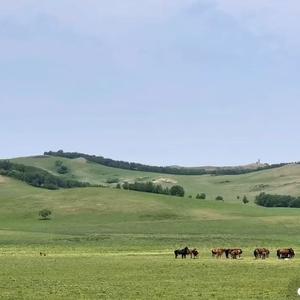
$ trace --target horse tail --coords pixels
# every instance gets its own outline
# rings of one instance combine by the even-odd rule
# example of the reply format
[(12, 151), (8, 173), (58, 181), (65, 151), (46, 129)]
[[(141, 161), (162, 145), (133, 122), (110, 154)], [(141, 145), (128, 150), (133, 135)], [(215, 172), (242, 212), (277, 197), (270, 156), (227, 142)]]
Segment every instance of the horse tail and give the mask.
[(257, 259), (257, 249), (255, 249), (253, 253), (255, 258)]

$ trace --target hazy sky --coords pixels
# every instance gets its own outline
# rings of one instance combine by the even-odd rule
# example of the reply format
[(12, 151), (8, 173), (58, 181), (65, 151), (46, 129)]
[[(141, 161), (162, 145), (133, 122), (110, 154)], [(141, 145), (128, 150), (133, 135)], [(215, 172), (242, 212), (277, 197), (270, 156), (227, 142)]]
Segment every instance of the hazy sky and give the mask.
[(260, 158), (265, 162), (300, 161), (300, 155), (300, 100), (300, 1), (296, 0), (117, 0), (9, 0), (0, 2), (0, 97), (1, 107), (0, 130), (1, 137), (0, 154), (1, 158), (39, 154), (46, 150), (78, 151), (113, 158), (159, 165), (229, 165), (253, 162)]

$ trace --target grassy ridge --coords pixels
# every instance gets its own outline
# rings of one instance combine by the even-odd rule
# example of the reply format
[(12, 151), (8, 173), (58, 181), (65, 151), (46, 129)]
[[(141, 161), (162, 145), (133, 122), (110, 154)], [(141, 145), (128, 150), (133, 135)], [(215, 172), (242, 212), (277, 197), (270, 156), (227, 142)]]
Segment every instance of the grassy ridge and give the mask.
[(295, 196), (300, 196), (300, 165), (288, 165), (283, 167), (246, 174), (240, 175), (213, 176), (209, 175), (193, 176), (160, 174), (145, 172), (125, 170), (112, 168), (89, 162), (83, 159), (70, 159), (42, 156), (40, 157), (31, 157), (14, 159), (13, 161), (27, 165), (30, 165), (44, 169), (56, 175), (60, 175), (56, 172), (55, 161), (59, 159), (69, 168), (69, 173), (62, 176), (68, 179), (78, 180), (84, 182), (89, 182), (92, 184), (102, 184), (107, 185), (107, 179), (118, 178), (121, 182), (138, 180), (142, 181), (157, 180), (157, 182), (165, 186), (170, 186), (177, 183), (183, 186), (186, 190), (186, 194), (194, 196), (198, 193), (203, 192), (207, 194), (209, 199), (214, 199), (217, 195), (222, 195), (226, 201), (237, 201), (236, 197), (246, 195), (252, 200), (258, 193), (263, 192), (274, 194), (289, 194)]

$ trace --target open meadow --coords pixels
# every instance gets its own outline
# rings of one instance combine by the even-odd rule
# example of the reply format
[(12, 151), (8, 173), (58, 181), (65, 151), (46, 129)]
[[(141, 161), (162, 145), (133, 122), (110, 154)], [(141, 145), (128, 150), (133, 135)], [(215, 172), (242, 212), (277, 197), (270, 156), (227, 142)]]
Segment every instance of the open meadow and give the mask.
[[(6, 177), (0, 177), (0, 227), (1, 299), (279, 299), (284, 299), (289, 295), (296, 297), (298, 282), (300, 288), (300, 240), (299, 236), (300, 228), (299, 209), (264, 208), (253, 205), (245, 205), (235, 200), (229, 201), (201, 200), (175, 197), (107, 188), (87, 188), (65, 189), (53, 191), (36, 188)], [(218, 259), (211, 257), (210, 249), (215, 247), (238, 247), (243, 249), (242, 259)], [(198, 259), (174, 259), (173, 250), (187, 246), (199, 249), (200, 255)], [(281, 247), (293, 247), (296, 253), (295, 260), (277, 260), (276, 249)], [(268, 247), (271, 251), (270, 258), (265, 260), (254, 260), (253, 251), (257, 247)], [(51, 220), (39, 220), (38, 211), (46, 207), (52, 211)], [(40, 256), (41, 250), (47, 256)]]

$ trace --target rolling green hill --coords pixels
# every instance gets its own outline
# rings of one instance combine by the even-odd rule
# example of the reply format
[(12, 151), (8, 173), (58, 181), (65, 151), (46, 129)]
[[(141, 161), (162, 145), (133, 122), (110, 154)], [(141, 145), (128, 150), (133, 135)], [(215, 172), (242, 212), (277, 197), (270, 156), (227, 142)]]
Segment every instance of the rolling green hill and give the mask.
[[(231, 203), (181, 198), (138, 192), (106, 188), (81, 188), (51, 191), (32, 187), (9, 178), (0, 177), (0, 229), (2, 233), (0, 240), (8, 242), (6, 238), (15, 243), (46, 243), (64, 243), (68, 241), (81, 241), (86, 242), (101, 241), (103, 247), (113, 247), (122, 244), (129, 235), (131, 240), (124, 249), (160, 249), (166, 250), (187, 243), (198, 244), (201, 240), (201, 246), (209, 248), (215, 245), (226, 244), (237, 244), (246, 247), (262, 244), (278, 246), (292, 243), (300, 246), (298, 235), (300, 228), (299, 209), (271, 208), (267, 209), (255, 206), (242, 205), (241, 203)], [(53, 211), (53, 221), (39, 221), (38, 216), (38, 211), (43, 208), (48, 208)]]
[[(167, 178), (180, 183), (190, 192), (203, 191), (209, 195), (207, 201), (100, 187), (49, 190), (36, 188), (11, 178), (0, 176), (0, 231), (1, 297), (10, 299), (187, 299), (284, 299), (289, 294), (293, 295), (300, 284), (297, 280), (299, 276), (300, 228), (299, 208), (265, 208), (252, 205), (244, 205), (235, 199), (237, 193), (254, 194), (258, 191), (248, 191), (255, 186), (273, 191), (297, 193), (298, 166), (288, 166), (283, 168), (236, 176), (168, 176)], [(135, 180), (139, 177), (162, 178), (159, 174), (144, 173), (107, 168), (80, 160), (63, 159), (63, 163), (71, 170), (62, 176), (102, 183), (114, 176), (124, 180)], [(239, 260), (213, 259), (210, 253), (211, 247), (242, 247), (244, 256)], [(55, 164), (56, 158), (51, 157), (18, 159), (14, 161), (37, 166), (56, 174)], [(201, 258), (194, 260), (174, 260), (173, 250), (186, 246), (198, 248)], [(276, 249), (280, 247), (293, 247), (296, 252), (296, 259), (289, 261), (277, 260)], [(254, 247), (269, 247), (272, 256), (266, 260), (253, 260)], [(39, 220), (38, 211), (46, 207), (53, 212), (51, 220)], [(225, 202), (209, 200), (219, 193), (225, 196)], [(40, 257), (40, 251), (46, 252), (47, 257)]]
[[(237, 196), (247, 195), (249, 199), (253, 199), (257, 194), (261, 192), (281, 194), (289, 194), (295, 196), (300, 196), (300, 164), (288, 165), (282, 167), (239, 175), (226, 175), (222, 176), (202, 175), (178, 175), (162, 174), (127, 170), (108, 167), (88, 161), (82, 158), (74, 159), (70, 159), (47, 156), (40, 156), (36, 157), (29, 157), (13, 159), (12, 161), (44, 169), (56, 175), (59, 175), (69, 179), (73, 179), (94, 184), (100, 184), (112, 187), (116, 185), (107, 182), (118, 180), (121, 182), (127, 181), (131, 182), (136, 181), (150, 181), (152, 180), (165, 186), (171, 186), (175, 184), (180, 184), (185, 188), (186, 194), (195, 197), (196, 194), (203, 192), (207, 194), (208, 199), (215, 199), (216, 196), (220, 195), (224, 197), (225, 201), (237, 201)], [(64, 165), (68, 167), (69, 173), (62, 175), (58, 174), (55, 165), (56, 160), (62, 161)]]

